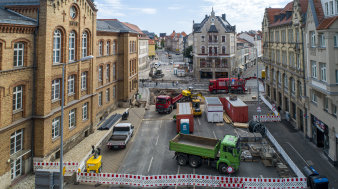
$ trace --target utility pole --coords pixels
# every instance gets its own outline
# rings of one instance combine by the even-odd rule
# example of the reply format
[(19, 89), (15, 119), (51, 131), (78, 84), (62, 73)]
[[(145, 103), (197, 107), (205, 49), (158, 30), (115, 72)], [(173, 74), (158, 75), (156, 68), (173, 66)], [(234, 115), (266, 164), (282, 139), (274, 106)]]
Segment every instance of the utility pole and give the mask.
[[(260, 100), (259, 93), (259, 87), (258, 72), (258, 51), (257, 47), (255, 48), (256, 54), (256, 62), (255, 60), (257, 69), (256, 77), (257, 81), (257, 100), (258, 106), (256, 107), (260, 107), (260, 102), (259, 98)], [(261, 112), (257, 111), (258, 113), (258, 117), (260, 117), (260, 113)]]

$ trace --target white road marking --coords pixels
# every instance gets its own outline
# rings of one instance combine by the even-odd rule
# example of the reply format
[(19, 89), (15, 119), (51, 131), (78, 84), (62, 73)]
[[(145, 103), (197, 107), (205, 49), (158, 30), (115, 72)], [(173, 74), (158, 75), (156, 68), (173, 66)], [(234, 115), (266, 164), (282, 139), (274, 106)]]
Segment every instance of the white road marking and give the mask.
[(285, 143), (287, 144), (297, 153), (300, 158), (301, 156), (301, 158), (308, 167), (309, 165), (305, 160), (293, 146), (288, 142)]
[(199, 124), (200, 126), (201, 124), (199, 118), (197, 120)]
[(149, 172), (152, 164), (153, 158), (152, 156), (148, 169), (148, 173)]
[(158, 135), (155, 145), (156, 146), (158, 142), (159, 137)]
[(214, 138), (217, 138), (215, 132), (213, 131)]
[(237, 131), (237, 128), (234, 129), (234, 130), (237, 136), (238, 138), (239, 136), (239, 135)]

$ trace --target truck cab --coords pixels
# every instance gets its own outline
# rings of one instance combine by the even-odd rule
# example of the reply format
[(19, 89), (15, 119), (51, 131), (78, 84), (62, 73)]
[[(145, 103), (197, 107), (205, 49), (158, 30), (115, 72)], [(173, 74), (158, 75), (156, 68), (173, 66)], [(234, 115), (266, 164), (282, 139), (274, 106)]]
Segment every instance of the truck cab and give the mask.
[(131, 123), (118, 123), (118, 124), (114, 126), (113, 131), (113, 135), (126, 135), (131, 136), (133, 135), (134, 127)]
[(159, 95), (161, 96), (157, 96), (156, 101), (156, 111), (160, 113), (165, 112), (171, 112), (172, 109), (171, 104), (171, 98), (169, 96), (165, 95)]
[(221, 142), (221, 146), (219, 152), (219, 159), (217, 162), (217, 167), (220, 173), (232, 173), (239, 169), (240, 161), (241, 150), (240, 147), (240, 142), (239, 138), (231, 135), (226, 135), (222, 141)]

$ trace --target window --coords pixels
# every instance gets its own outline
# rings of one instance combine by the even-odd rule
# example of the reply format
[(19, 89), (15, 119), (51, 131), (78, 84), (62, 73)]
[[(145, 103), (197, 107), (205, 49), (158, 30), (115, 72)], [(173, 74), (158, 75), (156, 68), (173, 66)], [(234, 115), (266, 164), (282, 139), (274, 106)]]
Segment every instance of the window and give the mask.
[(311, 40), (310, 39), (311, 43), (311, 47), (316, 47), (315, 42), (316, 44), (315, 39), (315, 32), (313, 31), (310, 32)]
[(224, 46), (222, 46), (222, 54), (226, 54), (226, 47)]
[(116, 99), (116, 86), (114, 86), (113, 89), (113, 98)]
[(216, 54), (217, 56), (217, 47), (214, 47), (214, 52), (213, 50), (215, 56)]
[(111, 65), (107, 64), (106, 71), (106, 79), (109, 83), (110, 79), (110, 66)]
[(103, 56), (103, 41), (100, 41), (99, 44), (99, 56)]
[(81, 77), (81, 90), (83, 90), (87, 89), (87, 72), (82, 72)]
[(294, 78), (291, 78), (291, 90), (292, 94), (295, 94), (296, 89), (295, 86), (295, 82)]
[(69, 128), (72, 128), (76, 126), (76, 109), (72, 109), (71, 111), (70, 109), (69, 116)]
[(201, 36), (201, 42), (205, 42), (205, 36)]
[(328, 1), (327, 3), (326, 1), (325, 6), (325, 14), (328, 15), (329, 13)]
[(23, 66), (24, 62), (24, 43), (15, 43), (14, 46), (14, 67), (18, 67)]
[(274, 32), (272, 30), (270, 33), (270, 42), (274, 42)]
[(88, 41), (87, 36), (88, 38), (87, 32), (83, 32), (82, 37), (82, 57), (86, 57), (87, 55), (88, 44), (87, 41)]
[(225, 36), (222, 36), (222, 42), (225, 42)]
[(116, 80), (116, 66), (117, 65), (113, 64), (113, 79)]
[(12, 161), (11, 162), (11, 179), (13, 180), (22, 174), (22, 157), (16, 159)]
[(23, 91), (23, 87), (21, 84), (20, 86), (14, 87), (13, 92), (13, 111), (22, 109), (22, 103)]
[(336, 83), (337, 85), (338, 83), (338, 70), (335, 70)]
[(69, 61), (74, 61), (75, 59), (75, 44), (76, 46), (75, 41), (75, 33), (76, 32), (72, 31), (69, 36)]
[(110, 100), (110, 89), (108, 89), (110, 88), (106, 89), (106, 102), (109, 102)]
[(275, 34), (275, 38), (276, 42), (279, 42), (279, 31), (276, 31)]
[(72, 75), (68, 77), (68, 85), (67, 94), (70, 95), (74, 94), (75, 90), (75, 75)]
[[(334, 36), (334, 47), (338, 47), (338, 34), (337, 32)], [(338, 0), (337, 1), (337, 7), (338, 5)], [(338, 9), (338, 7), (336, 8)], [(337, 10), (337, 11), (338, 11), (338, 10)]]
[(334, 14), (334, 10), (333, 1), (328, 2), (330, 3), (330, 13), (331, 15)]
[(284, 30), (281, 31), (281, 36), (282, 38), (281, 39), (284, 44), (286, 41), (286, 31)]
[(321, 80), (324, 81), (326, 81), (326, 64), (325, 63), (321, 63), (320, 66), (321, 73), (320, 77), (321, 75)]
[(209, 42), (212, 42), (212, 35), (209, 35)]
[(289, 29), (288, 32), (288, 41), (289, 43), (293, 43), (293, 29)]
[(288, 89), (288, 79), (287, 75), (284, 75), (284, 85), (285, 89)]
[(283, 65), (287, 65), (287, 55), (286, 51), (282, 51), (282, 63)]
[(203, 45), (201, 48), (201, 53), (204, 54), (205, 54), (205, 47)]
[(10, 153), (11, 155), (16, 153), (17, 152), (22, 150), (23, 144), (22, 145), (23, 141), (23, 130), (21, 129), (16, 131), (12, 134), (11, 133), (10, 142)]
[(54, 31), (53, 48), (53, 63), (60, 63), (61, 49), (61, 32), (60, 30), (56, 30)]
[(338, 14), (338, 0), (335, 0), (336, 8), (336, 14)]
[(277, 50), (276, 53), (276, 62), (279, 63), (280, 63), (280, 50)]
[(83, 104), (82, 109), (82, 120), (87, 120), (88, 118), (88, 102), (87, 102)]
[(294, 68), (295, 68), (294, 59), (294, 53), (293, 52), (289, 52), (289, 66), (290, 66)]
[(299, 29), (296, 29), (296, 42), (300, 42), (300, 40)]
[(298, 82), (298, 87), (297, 85), (298, 89), (298, 96), (301, 97), (302, 95), (302, 91), (301, 82)]
[(317, 73), (316, 62), (315, 61), (311, 61), (312, 72), (311, 76), (314, 78), (317, 78)]
[(317, 97), (314, 91), (312, 91), (312, 102), (317, 104)]
[(300, 68), (300, 59), (299, 54), (296, 54), (296, 65), (298, 70), (300, 70), (301, 66)]
[(281, 74), (280, 72), (277, 73), (278, 79), (278, 83), (281, 84), (282, 83)]
[(106, 44), (106, 55), (110, 55), (110, 41), (107, 41)]
[(52, 100), (55, 100), (60, 98), (60, 79), (56, 79), (52, 81)]
[(116, 43), (117, 42), (113, 41), (113, 48), (112, 46), (113, 50), (113, 55), (117, 54), (116, 53)]
[(323, 102), (324, 110), (327, 111), (328, 111), (328, 99), (325, 95), (324, 100), (324, 104)]
[(332, 114), (335, 116), (337, 116), (337, 106), (335, 104), (331, 104), (332, 110)]
[(325, 39), (324, 34), (319, 34), (319, 38), (318, 36), (319, 40), (319, 45), (322, 49), (323, 48), (326, 46), (325, 43)]
[(58, 118), (54, 118), (52, 121), (52, 139), (54, 139), (59, 136), (60, 128), (60, 117), (56, 117)]
[(99, 76), (99, 80), (101, 83), (102, 79), (103, 71), (103, 66), (99, 66), (99, 74), (98, 72)]
[(102, 92), (100, 92), (98, 98), (98, 102), (99, 106), (102, 106)]
[(273, 80), (276, 81), (276, 73), (273, 69), (272, 72)]

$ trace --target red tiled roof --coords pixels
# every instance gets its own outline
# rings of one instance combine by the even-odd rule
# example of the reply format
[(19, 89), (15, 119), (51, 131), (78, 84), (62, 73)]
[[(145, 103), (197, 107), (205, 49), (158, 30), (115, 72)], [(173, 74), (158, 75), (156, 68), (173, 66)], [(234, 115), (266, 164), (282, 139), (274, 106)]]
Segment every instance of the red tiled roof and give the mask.
[(300, 0), (300, 5), (302, 14), (305, 14), (307, 11), (308, 5), (308, 1), (310, 0)]
[(328, 29), (338, 18), (338, 16), (334, 16), (334, 17), (327, 18), (323, 20), (322, 21), (318, 26), (317, 29), (318, 30)]
[(144, 34), (138, 26), (127, 22), (122, 22), (122, 23), (131, 29), (136, 31), (140, 34)]
[(284, 17), (281, 21), (279, 18), (276, 22), (274, 19), (275, 15), (285, 14), (287, 13), (285, 12), (289, 12), (291, 11), (292, 13), (293, 7), (293, 2), (289, 2), (280, 12), (275, 13), (272, 17), (272, 22), (270, 22), (270, 26), (277, 26), (291, 23), (292, 21), (292, 16), (290, 16), (287, 20), (286, 18), (286, 14)]
[(289, 2), (280, 12), (281, 13), (286, 13), (288, 11), (292, 11), (293, 9), (293, 2)]
[(155, 43), (155, 41), (151, 39), (149, 39), (148, 44), (150, 45), (154, 45)]
[(103, 21), (110, 21), (108, 20), (115, 21), (120, 21), (117, 19), (98, 19), (96, 20)]
[(318, 23), (321, 23), (322, 22), (324, 18), (324, 14), (321, 2), (321, 0), (313, 0), (314, 5), (316, 14), (317, 15)]
[(176, 34), (175, 29), (172, 33), (172, 34), (169, 35), (170, 38), (173, 38)]
[(270, 24), (273, 23), (274, 19), (274, 15), (282, 10), (281, 8), (268, 8), (266, 9), (268, 16), (268, 20)]
[(183, 35), (183, 37), (186, 37), (187, 35), (184, 31), (180, 33), (182, 34), (180, 35)]

